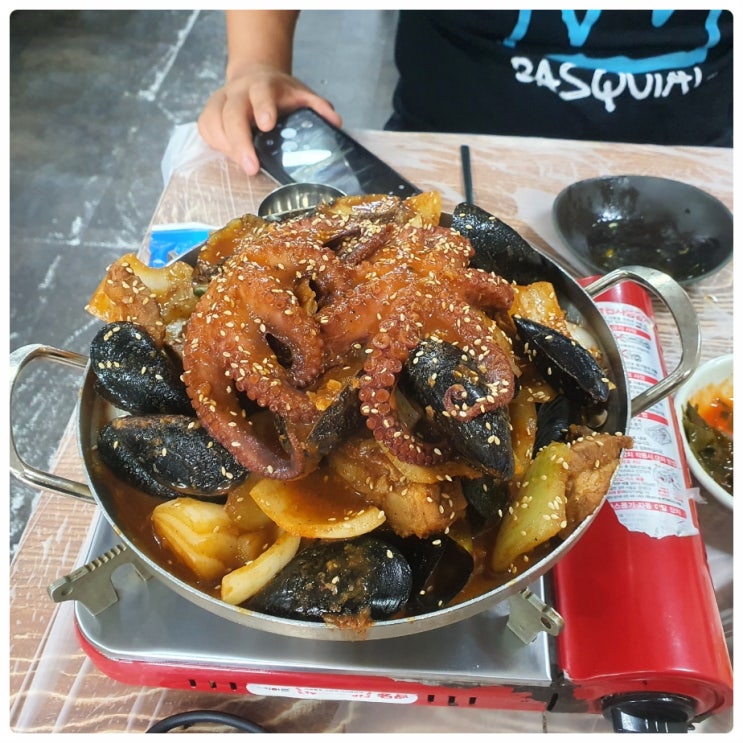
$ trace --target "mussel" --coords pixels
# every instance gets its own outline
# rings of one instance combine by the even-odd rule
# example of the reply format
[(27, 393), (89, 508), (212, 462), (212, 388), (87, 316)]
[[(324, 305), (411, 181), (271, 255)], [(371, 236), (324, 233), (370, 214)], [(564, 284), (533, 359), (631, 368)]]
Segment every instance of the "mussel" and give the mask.
[(553, 441), (566, 441), (570, 424), (576, 424), (580, 422), (580, 407), (564, 395), (558, 395), (551, 400), (539, 405), (537, 413), (537, 430), (533, 449), (535, 453)]
[(249, 474), (224, 447), (213, 440), (195, 417), (178, 415), (131, 415), (112, 419), (100, 432), (97, 450), (102, 461), (121, 478), (148, 493), (166, 499), (182, 496), (222, 500), (226, 498), (227, 491), (242, 482)]
[(601, 405), (608, 401), (610, 389), (606, 375), (589, 351), (576, 341), (553, 329), (535, 321), (514, 315), (512, 319), (517, 331), (516, 344), (522, 354), (532, 362), (546, 380), (560, 393), (579, 404), (588, 405)]
[(549, 275), (550, 260), (534, 248), (515, 230), (498, 218), (481, 208), (471, 203), (463, 203), (456, 206), (452, 215), (452, 227), (470, 240), (475, 252), (470, 262), (470, 266), (499, 274), (503, 273), (506, 266), (508, 278), (520, 284), (530, 284), (536, 277)]
[(465, 478), (462, 482), (462, 492), (468, 504), (468, 518), (474, 532), (497, 525), (502, 518), (508, 503), (510, 495), (508, 483), (488, 475), (477, 478)]
[(369, 619), (376, 620), (388, 618), (401, 610), (409, 598), (412, 586), (412, 573), (410, 565), (401, 552), (389, 542), (369, 535), (365, 535), (349, 540), (316, 542), (302, 551), (259, 592), (245, 604), (251, 610), (285, 618), (310, 621), (340, 621), (357, 622), (360, 629)]
[(90, 344), (90, 366), (96, 378), (96, 391), (104, 398), (122, 410), (135, 414), (158, 413), (193, 415), (194, 411), (181, 378), (182, 370), (179, 358), (165, 347), (160, 348), (146, 330), (134, 323), (121, 321), (109, 323), (100, 329)]
[(437, 610), (449, 604), (453, 598), (459, 594), (471, 577), (474, 569), (474, 557), (460, 542), (445, 534), (424, 538), (410, 536), (403, 538), (393, 534), (385, 534), (383, 538), (398, 547), (411, 566), (412, 576), (412, 588), (407, 607), (408, 616)]
[(331, 404), (324, 410), (322, 415), (312, 429), (308, 436), (308, 448), (317, 450), (320, 455), (326, 455), (341, 443), (346, 440), (356, 431), (363, 427), (365, 419), (361, 413), (358, 392), (358, 376), (346, 381)]
[(508, 480), (513, 476), (514, 462), (507, 405), (491, 411), (484, 412), (470, 420), (461, 420), (445, 414), (444, 401), (447, 390), (453, 386), (460, 386), (466, 391), (468, 398), (473, 400), (485, 398), (490, 394), (488, 384), (474, 362), (457, 346), (434, 337), (429, 337), (421, 340), (408, 357), (400, 383), (426, 411), (428, 422), (444, 436), (448, 442), (463, 458), (484, 471), (502, 480)]

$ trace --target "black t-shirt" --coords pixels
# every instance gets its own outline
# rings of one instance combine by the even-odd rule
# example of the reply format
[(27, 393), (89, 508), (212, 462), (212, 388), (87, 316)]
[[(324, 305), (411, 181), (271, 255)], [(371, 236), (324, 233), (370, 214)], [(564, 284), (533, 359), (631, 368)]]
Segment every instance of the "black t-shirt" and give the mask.
[(732, 14), (727, 11), (400, 11), (395, 56), (400, 78), (394, 97), (395, 121), (389, 127), (423, 131), (464, 132), (668, 144), (732, 146)]

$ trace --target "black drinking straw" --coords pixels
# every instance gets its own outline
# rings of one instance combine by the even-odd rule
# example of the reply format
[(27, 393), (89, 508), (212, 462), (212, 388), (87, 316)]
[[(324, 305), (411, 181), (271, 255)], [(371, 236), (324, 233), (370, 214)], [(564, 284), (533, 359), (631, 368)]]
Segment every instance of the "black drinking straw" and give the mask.
[(465, 202), (471, 204), (474, 200), (473, 194), (470, 152), (469, 146), (463, 144), (460, 148), (464, 186)]

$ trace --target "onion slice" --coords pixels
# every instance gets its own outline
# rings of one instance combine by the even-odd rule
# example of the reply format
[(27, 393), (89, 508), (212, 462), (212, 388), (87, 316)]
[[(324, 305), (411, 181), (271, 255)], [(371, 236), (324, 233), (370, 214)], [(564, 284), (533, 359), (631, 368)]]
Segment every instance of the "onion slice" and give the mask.
[(267, 515), (282, 529), (297, 536), (309, 538), (350, 538), (369, 532), (378, 527), (385, 521), (385, 513), (375, 506), (368, 503), (357, 493), (350, 490), (341, 479), (335, 477), (325, 480), (313, 473), (301, 480), (285, 481), (265, 479), (258, 482), (249, 493), (262, 511)]
[(233, 605), (241, 604), (256, 593), (290, 562), (299, 548), (301, 538), (281, 531), (273, 545), (254, 560), (228, 573), (222, 578), (221, 587), (221, 597), (223, 601)]

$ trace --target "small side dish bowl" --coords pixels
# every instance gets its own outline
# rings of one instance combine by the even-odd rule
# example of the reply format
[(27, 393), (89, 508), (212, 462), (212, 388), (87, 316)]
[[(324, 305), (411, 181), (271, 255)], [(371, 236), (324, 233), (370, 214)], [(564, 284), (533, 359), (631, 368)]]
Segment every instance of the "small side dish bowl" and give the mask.
[(290, 183), (277, 188), (267, 195), (259, 206), (258, 216), (275, 221), (281, 221), (310, 211), (324, 202), (330, 202), (345, 195), (341, 190), (329, 185), (313, 183)]
[(594, 273), (603, 273), (629, 265), (642, 265), (662, 271), (684, 285), (711, 275), (729, 262), (733, 253), (733, 216), (729, 209), (715, 197), (692, 185), (667, 178), (639, 175), (613, 175), (582, 180), (572, 184), (561, 191), (555, 199), (552, 210), (554, 225), (559, 235), (584, 269)]
[[(681, 429), (687, 461), (692, 473), (701, 487), (728, 508), (733, 509), (732, 478), (732, 462), (733, 358), (733, 353), (703, 363), (681, 387), (674, 396), (674, 402), (676, 413)], [(712, 450), (720, 448), (714, 446), (714, 429), (711, 425), (705, 430), (704, 423), (699, 421), (689, 427), (687, 406), (695, 406), (703, 418), (714, 416), (729, 419), (729, 451), (722, 446), (722, 451), (717, 451), (717, 463), (729, 468), (730, 476), (730, 493), (709, 472), (710, 463), (704, 464), (694, 451), (703, 447), (702, 437), (706, 443), (707, 454), (712, 454)], [(722, 442), (727, 443), (726, 436)]]

